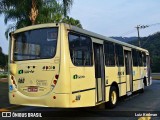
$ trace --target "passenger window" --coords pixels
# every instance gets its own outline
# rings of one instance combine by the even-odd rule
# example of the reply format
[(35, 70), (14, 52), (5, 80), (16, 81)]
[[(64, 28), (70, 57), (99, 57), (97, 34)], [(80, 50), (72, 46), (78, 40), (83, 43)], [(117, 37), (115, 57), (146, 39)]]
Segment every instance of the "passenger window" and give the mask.
[(133, 66), (138, 66), (138, 51), (134, 49), (132, 49), (132, 56), (133, 62)]
[(69, 42), (70, 54), (72, 62), (75, 66), (89, 66), (93, 65), (92, 58), (92, 42), (90, 38), (85, 36), (80, 35), (72, 33), (69, 33)]
[(142, 52), (140, 51), (138, 51), (138, 60), (139, 66), (143, 66), (143, 62), (141, 61), (143, 61), (142, 56)]
[(142, 54), (143, 64), (143, 66), (146, 66), (146, 55), (144, 51)]
[(105, 59), (105, 65), (108, 66), (115, 66), (115, 53), (114, 44), (110, 42), (105, 42), (104, 45)]
[(115, 46), (116, 56), (116, 60), (117, 66), (124, 66), (124, 62), (123, 51), (123, 47), (120, 45), (116, 44)]

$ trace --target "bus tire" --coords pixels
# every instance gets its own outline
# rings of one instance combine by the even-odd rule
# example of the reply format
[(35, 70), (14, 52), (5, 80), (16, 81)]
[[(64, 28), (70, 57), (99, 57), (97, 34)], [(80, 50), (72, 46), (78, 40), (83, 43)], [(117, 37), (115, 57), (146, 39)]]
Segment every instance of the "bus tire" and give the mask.
[(147, 80), (145, 76), (143, 79), (144, 86), (147, 86)]
[(144, 93), (144, 88), (143, 88), (139, 90), (139, 93)]
[(107, 103), (107, 107), (111, 108), (110, 109), (114, 108), (117, 104), (118, 100), (118, 91), (116, 87), (114, 86), (112, 86), (110, 90), (109, 98), (109, 102)]
[(143, 80), (143, 85), (141, 89), (140, 88), (139, 93), (144, 93), (144, 89), (145, 83), (144, 84), (145, 77)]

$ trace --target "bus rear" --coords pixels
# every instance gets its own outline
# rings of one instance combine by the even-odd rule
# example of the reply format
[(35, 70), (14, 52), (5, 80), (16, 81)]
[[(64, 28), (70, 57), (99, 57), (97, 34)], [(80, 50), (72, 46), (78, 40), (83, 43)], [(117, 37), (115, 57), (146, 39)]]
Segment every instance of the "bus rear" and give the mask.
[(68, 106), (69, 94), (65, 93), (61, 94), (61, 88), (59, 87), (62, 82), (59, 82), (61, 78), (59, 75), (60, 73), (60, 25), (53, 24), (50, 24), (46, 25), (39, 25), (23, 28), (12, 33), (11, 36), (10, 45), (10, 49), (9, 76), (8, 81), (9, 79), (9, 99), (11, 104), (27, 105), (32, 106), (40, 106), (61, 107), (66, 107)]

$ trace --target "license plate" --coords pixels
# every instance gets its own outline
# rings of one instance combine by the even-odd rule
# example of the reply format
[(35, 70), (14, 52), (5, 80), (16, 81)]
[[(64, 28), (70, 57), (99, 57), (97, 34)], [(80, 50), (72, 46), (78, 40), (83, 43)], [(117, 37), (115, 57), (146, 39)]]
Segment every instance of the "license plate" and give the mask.
[(30, 86), (29, 88), (28, 86), (28, 92), (37, 92), (38, 91), (38, 87), (34, 86)]

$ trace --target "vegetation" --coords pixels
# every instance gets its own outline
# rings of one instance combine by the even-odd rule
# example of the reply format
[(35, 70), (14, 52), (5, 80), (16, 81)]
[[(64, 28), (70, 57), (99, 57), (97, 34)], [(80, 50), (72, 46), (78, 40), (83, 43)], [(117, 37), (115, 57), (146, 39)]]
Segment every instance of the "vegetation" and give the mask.
[(9, 76), (6, 74), (2, 74), (1, 73), (0, 78), (7, 78)]
[(6, 37), (8, 37), (9, 30), (21, 28), (27, 26), (37, 24), (59, 22), (66, 22), (66, 23), (80, 27), (82, 27), (82, 26), (79, 20), (76, 20), (67, 16), (68, 13), (73, 3), (73, 0), (1, 0), (0, 3), (0, 14), (4, 14), (5, 18), (4, 21), (6, 25), (8, 22), (9, 21), (15, 21), (15, 24), (13, 24), (9, 25), (6, 31)]
[(81, 25), (79, 20), (75, 20), (74, 18), (68, 16), (66, 17), (61, 21), (68, 24), (75, 25), (78, 27), (82, 28), (82, 25)]
[[(160, 71), (160, 66), (159, 68), (160, 62), (160, 32), (158, 32), (154, 34), (147, 37), (141, 38), (141, 44), (142, 48), (143, 48), (147, 49), (150, 53), (151, 59), (151, 64), (152, 72), (155, 73), (157, 72), (158, 74)], [(130, 42), (128, 42), (134, 45), (138, 46), (138, 42), (139, 41), (135, 40)]]
[(2, 52), (2, 48), (0, 46), (0, 69), (7, 69), (8, 57), (8, 55), (6, 55)]
[(63, 13), (66, 18), (68, 13), (69, 12), (71, 7), (73, 3), (73, 0), (63, 0)]

